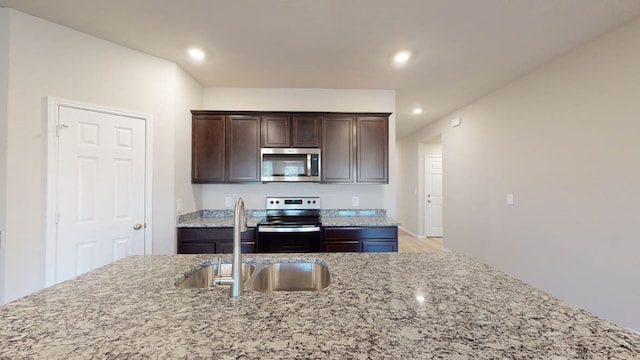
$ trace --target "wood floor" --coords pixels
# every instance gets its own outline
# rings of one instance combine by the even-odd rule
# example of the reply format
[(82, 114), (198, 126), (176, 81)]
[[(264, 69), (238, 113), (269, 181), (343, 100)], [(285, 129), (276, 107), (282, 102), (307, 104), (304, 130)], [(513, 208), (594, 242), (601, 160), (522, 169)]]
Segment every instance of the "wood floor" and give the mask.
[(398, 252), (422, 253), (443, 252), (443, 238), (427, 238), (421, 239), (417, 238), (406, 232), (399, 230), (398, 235), (399, 235), (398, 242)]

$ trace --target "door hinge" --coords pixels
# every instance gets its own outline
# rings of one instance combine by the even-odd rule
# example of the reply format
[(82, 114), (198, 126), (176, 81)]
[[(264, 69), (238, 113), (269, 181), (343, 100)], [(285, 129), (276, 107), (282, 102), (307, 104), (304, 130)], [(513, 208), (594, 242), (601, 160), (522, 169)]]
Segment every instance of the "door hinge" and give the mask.
[(70, 126), (63, 124), (58, 124), (56, 127), (56, 136), (59, 137), (60, 137), (60, 129), (63, 128), (67, 128)]

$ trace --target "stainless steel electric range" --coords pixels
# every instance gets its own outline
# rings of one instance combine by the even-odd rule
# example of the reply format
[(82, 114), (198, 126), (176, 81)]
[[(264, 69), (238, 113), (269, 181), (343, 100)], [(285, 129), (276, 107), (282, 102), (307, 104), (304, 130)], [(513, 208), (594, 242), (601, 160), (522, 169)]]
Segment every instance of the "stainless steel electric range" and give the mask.
[(256, 252), (261, 253), (298, 253), (321, 252), (322, 244), (320, 212), (320, 197), (266, 197), (266, 217), (257, 224)]

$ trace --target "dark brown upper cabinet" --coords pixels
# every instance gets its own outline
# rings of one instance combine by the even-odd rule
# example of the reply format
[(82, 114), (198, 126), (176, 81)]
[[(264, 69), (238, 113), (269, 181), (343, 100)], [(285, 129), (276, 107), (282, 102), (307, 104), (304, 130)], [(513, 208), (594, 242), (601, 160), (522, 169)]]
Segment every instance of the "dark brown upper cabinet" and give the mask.
[(260, 182), (260, 163), (259, 153), (260, 141), (260, 116), (227, 115), (200, 111), (192, 111), (192, 183)]
[(261, 177), (260, 170), (260, 140), (261, 120), (259, 116), (243, 115), (232, 115), (227, 117), (226, 136), (227, 170), (227, 182), (259, 182)]
[(276, 115), (274, 116), (263, 116), (261, 120), (261, 147), (290, 147), (291, 143), (291, 131), (290, 116), (280, 116)]
[(281, 115), (271, 115), (267, 116), (262, 116), (261, 129), (261, 146), (278, 148), (283, 147), (308, 148), (316, 148), (321, 146), (320, 138), (321, 134), (322, 116), (317, 116), (297, 115), (293, 116)]
[(193, 115), (192, 122), (192, 183), (204, 183), (225, 182), (225, 121), (226, 117), (223, 115), (211, 115), (202, 114), (198, 115)]
[(354, 181), (354, 162), (355, 144), (354, 127), (356, 118), (351, 116), (327, 116), (323, 118), (322, 124), (321, 171), (322, 182), (327, 183), (350, 183)]
[(388, 117), (358, 117), (356, 120), (356, 143), (357, 147), (356, 151), (357, 157), (356, 165), (357, 169), (356, 181), (360, 183), (388, 183)]
[(321, 146), (322, 122), (322, 116), (314, 116), (300, 115), (298, 116), (292, 116), (291, 122), (292, 126), (292, 147), (301, 148), (317, 148)]
[(388, 183), (388, 121), (389, 113), (363, 113), (220, 111), (192, 110), (192, 183), (231, 183), (260, 182), (260, 147), (321, 147), (322, 183)]

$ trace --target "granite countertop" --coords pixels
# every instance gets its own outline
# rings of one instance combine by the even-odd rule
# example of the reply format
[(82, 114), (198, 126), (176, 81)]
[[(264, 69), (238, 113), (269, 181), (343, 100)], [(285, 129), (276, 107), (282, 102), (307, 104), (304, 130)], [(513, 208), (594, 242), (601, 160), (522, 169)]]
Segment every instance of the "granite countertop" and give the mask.
[(322, 225), (326, 227), (332, 227), (367, 226), (397, 226), (401, 224), (398, 221), (392, 218), (388, 217), (372, 217), (374, 216), (358, 217), (354, 216), (348, 217), (327, 217), (323, 216), (321, 219)]
[(637, 359), (640, 355), (640, 336), (590, 314), (465, 256), (453, 253), (422, 254), (400, 253), (332, 253), (328, 254), (248, 254), (244, 260), (251, 262), (312, 258), (327, 265), (331, 273), (331, 284), (323, 291), (261, 293), (248, 290), (240, 298), (230, 299), (228, 287), (204, 289), (177, 289), (175, 282), (205, 262), (212, 261), (215, 255), (132, 256), (0, 307), (0, 358), (68, 359), (117, 358), (189, 359), (193, 358), (300, 359), (428, 359), (432, 358), (481, 359), (510, 358), (563, 359)]
[[(393, 218), (386, 216), (386, 210), (382, 209), (329, 209), (327, 210), (321, 210), (321, 221), (323, 226), (339, 226), (343, 227), (354, 226), (400, 226), (399, 222)], [(176, 227), (233, 227), (233, 214), (232, 210), (225, 210), (201, 210), (179, 215), (176, 222)], [(246, 210), (248, 227), (256, 227), (258, 222), (266, 216), (265, 210)]]

